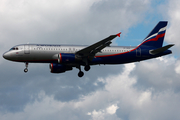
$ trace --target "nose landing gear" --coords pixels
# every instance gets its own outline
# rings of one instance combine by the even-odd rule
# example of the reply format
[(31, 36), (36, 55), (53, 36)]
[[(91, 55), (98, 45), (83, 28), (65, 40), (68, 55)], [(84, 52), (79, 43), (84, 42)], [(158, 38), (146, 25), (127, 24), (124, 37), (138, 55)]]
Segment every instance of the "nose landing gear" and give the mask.
[(25, 67), (26, 67), (24, 70), (25, 73), (29, 72), (28, 71), (28, 63), (25, 63)]

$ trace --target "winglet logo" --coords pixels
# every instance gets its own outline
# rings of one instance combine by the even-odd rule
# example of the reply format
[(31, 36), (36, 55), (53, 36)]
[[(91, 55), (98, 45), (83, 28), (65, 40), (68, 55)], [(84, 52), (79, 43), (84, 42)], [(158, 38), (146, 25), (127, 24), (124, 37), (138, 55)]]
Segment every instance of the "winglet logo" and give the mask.
[(120, 37), (121, 32), (115, 35), (119, 36), (117, 37)]

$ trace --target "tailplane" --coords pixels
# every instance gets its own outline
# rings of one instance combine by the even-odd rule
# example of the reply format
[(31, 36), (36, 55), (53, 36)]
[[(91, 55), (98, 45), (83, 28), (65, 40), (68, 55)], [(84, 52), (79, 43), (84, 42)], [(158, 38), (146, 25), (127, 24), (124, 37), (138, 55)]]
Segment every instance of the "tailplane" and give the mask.
[(153, 55), (154, 55), (158, 54), (167, 50), (171, 47), (175, 45), (173, 44), (169, 44), (171, 45), (167, 45), (163, 47), (151, 50), (149, 50), (149, 53)]
[(143, 41), (140, 45), (141, 47), (141, 45), (143, 46), (147, 46), (151, 47), (158, 48), (162, 47), (163, 43), (166, 30), (167, 24), (169, 22), (165, 21), (160, 21), (148, 35)]

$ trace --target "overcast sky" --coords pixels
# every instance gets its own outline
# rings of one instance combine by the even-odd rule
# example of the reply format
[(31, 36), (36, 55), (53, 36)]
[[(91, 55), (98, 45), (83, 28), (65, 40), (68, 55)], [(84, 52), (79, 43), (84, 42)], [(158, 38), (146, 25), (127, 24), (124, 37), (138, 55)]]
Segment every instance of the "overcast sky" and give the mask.
[(15, 45), (29, 43), (62, 44), (82, 44), (90, 45), (111, 35), (122, 31), (121, 37), (114, 40), (112, 45), (138, 45), (147, 35), (159, 21), (168, 20), (168, 27), (166, 33), (164, 45), (171, 44), (176, 44), (172, 49), (173, 54), (156, 59), (149, 60), (137, 63), (133, 63), (122, 65), (109, 65), (93, 66), (89, 72), (85, 72), (85, 75), (81, 78), (77, 77), (78, 69), (74, 68), (73, 71), (69, 71), (61, 74), (52, 74), (49, 70), (49, 64), (29, 64), (29, 71), (25, 74), (23, 71), (25, 67), (24, 63), (17, 63), (8, 61), (0, 57), (0, 119), (3, 120), (50, 120), (55, 120), (59, 119), (64, 120), (77, 120), (81, 119), (98, 120), (153, 120), (170, 120), (180, 120), (180, 54), (180, 38), (179, 34), (180, 28), (180, 0), (165, 0), (160, 2), (156, 0), (56, 0), (52, 1), (46, 0), (0, 0), (0, 53), (1, 55)]

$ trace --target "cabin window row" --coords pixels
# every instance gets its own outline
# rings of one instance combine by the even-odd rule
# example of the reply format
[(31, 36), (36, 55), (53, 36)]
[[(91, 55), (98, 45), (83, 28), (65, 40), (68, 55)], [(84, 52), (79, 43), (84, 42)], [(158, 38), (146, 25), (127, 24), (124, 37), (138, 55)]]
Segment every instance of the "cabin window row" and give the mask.
[[(50, 50), (57, 51), (55, 50), (64, 51), (78, 51), (82, 49), (69, 49), (55, 48), (34, 48), (34, 50)], [(102, 52), (126, 52), (130, 50), (128, 50), (102, 50)]]
[(82, 49), (78, 49), (72, 50), (66, 49), (54, 48), (34, 48), (34, 50), (50, 50), (57, 51), (55, 50), (68, 51), (78, 51)]

